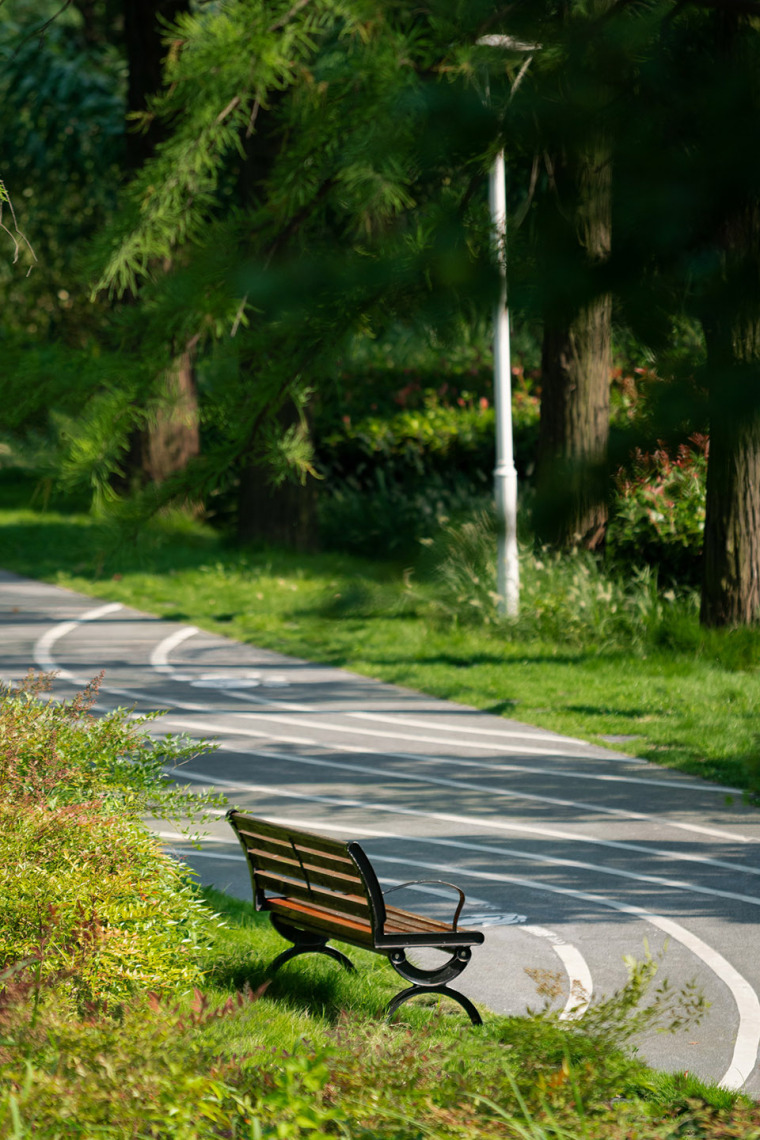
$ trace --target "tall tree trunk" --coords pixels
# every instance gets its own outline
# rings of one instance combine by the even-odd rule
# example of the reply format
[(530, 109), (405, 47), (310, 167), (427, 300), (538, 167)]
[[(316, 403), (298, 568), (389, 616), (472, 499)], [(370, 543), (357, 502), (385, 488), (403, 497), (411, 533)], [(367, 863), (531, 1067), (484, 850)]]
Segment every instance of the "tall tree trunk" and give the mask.
[(143, 435), (143, 470), (152, 482), (162, 482), (175, 472), (184, 469), (189, 461), (199, 453), (198, 403), (192, 351), (187, 349), (174, 360), (160, 382), (161, 390), (154, 421)]
[[(542, 390), (538, 448), (537, 494), (534, 515), (535, 530), (541, 539), (559, 548), (581, 545), (594, 549), (603, 542), (607, 517), (607, 451), (609, 431), (609, 392), (611, 369), (611, 296), (594, 288), (597, 271), (609, 257), (611, 241), (611, 166), (608, 148), (599, 141), (571, 164), (565, 158), (552, 166), (558, 203), (547, 234), (551, 246), (543, 271), (559, 282), (548, 290), (542, 351)], [(572, 204), (568, 212), (563, 203)]]
[[(162, 21), (173, 21), (178, 15), (189, 10), (191, 0), (123, 0), (123, 33), (128, 65), (127, 113), (141, 112), (146, 110), (148, 98), (160, 89), (162, 78), (162, 62), (167, 50), (163, 44), (164, 28)], [(152, 155), (162, 133), (162, 127), (154, 120), (146, 131), (127, 130), (127, 160), (130, 167), (137, 169)]]
[[(720, 203), (728, 206), (714, 244), (720, 256), (720, 271), (701, 318), (707, 347), (710, 427), (700, 621), (707, 626), (737, 626), (760, 622), (760, 272), (760, 208), (756, 180), (748, 186), (742, 179)], [(734, 91), (736, 120), (743, 113), (757, 114), (757, 79), (752, 57), (744, 53), (758, 33), (734, 7), (718, 7), (714, 15), (714, 34), (718, 61), (723, 72), (744, 78)]]
[[(258, 542), (288, 547), (302, 552), (318, 549), (317, 504), (316, 480), (308, 474), (304, 482), (287, 480), (275, 486), (270, 480), (266, 461), (263, 457), (261, 462), (250, 461), (241, 474), (238, 497), (238, 539), (242, 542)], [(302, 422), (297, 409), (289, 402), (277, 414), (278, 424), (283, 431)]]
[(704, 321), (710, 380), (710, 444), (708, 464), (703, 573), (700, 620), (706, 626), (732, 626), (749, 624), (760, 620), (760, 315), (759, 311), (753, 318), (738, 316), (720, 323), (714, 320)]
[[(161, 482), (184, 467), (200, 450), (197, 396), (191, 348), (186, 346), (156, 383), (156, 393), (159, 411), (153, 423), (137, 433), (129, 452), (127, 483)], [(123, 33), (128, 65), (127, 113), (145, 111), (150, 96), (160, 89), (162, 79), (162, 64), (166, 49), (163, 42), (164, 21), (170, 21), (190, 8), (189, 0), (123, 0)], [(162, 134), (162, 126), (154, 120), (146, 131), (127, 130), (127, 165), (135, 170), (151, 157)]]

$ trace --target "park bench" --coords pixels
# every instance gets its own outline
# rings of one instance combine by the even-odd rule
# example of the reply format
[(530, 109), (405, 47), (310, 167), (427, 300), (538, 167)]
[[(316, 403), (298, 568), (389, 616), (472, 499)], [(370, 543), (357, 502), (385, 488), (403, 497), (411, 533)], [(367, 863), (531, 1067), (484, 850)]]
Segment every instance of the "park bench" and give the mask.
[[(471, 956), (470, 946), (483, 943), (483, 932), (456, 928), (465, 898), (460, 888), (440, 880), (418, 880), (382, 891), (370, 860), (358, 842), (339, 840), (259, 819), (232, 808), (226, 815), (243, 848), (249, 868), (256, 911), (268, 911), (274, 928), (293, 945), (271, 962), (271, 972), (302, 953), (327, 954), (351, 971), (355, 968), (348, 957), (328, 943), (331, 938), (387, 956), (396, 972), (411, 985), (393, 997), (385, 1012), (389, 1019), (405, 1001), (423, 992), (449, 996), (466, 1010), (473, 1024), (481, 1024), (480, 1015), (467, 997), (447, 985), (466, 968)], [(385, 897), (393, 891), (422, 882), (435, 883), (454, 889), (459, 897), (451, 924), (386, 905)], [(406, 951), (418, 948), (436, 948), (452, 955), (442, 966), (426, 969), (407, 961)]]

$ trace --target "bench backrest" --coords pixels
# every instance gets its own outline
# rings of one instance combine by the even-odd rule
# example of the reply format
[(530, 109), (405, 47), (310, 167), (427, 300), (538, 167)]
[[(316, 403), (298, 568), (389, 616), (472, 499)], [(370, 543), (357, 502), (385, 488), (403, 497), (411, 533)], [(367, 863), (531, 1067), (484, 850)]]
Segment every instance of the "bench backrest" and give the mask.
[(368, 922), (374, 935), (382, 934), (385, 922), (385, 908), (381, 889), (369, 860), (358, 842), (338, 840), (253, 817), (233, 809), (227, 813), (227, 819), (237, 834), (247, 858), (256, 910), (266, 910), (268, 897), (288, 897), (326, 908), (339, 915)]

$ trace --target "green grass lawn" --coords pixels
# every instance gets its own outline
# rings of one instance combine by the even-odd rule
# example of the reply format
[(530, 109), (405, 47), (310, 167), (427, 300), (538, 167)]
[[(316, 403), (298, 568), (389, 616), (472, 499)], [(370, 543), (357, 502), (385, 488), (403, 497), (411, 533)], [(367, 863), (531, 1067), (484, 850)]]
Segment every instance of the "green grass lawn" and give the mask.
[[(88, 715), (87, 696), (68, 702), (50, 701), (30, 677), (23, 692), (3, 685), (0, 699), (0, 1136), (15, 1140), (90, 1140), (104, 1136), (137, 1140), (418, 1140), (499, 1140), (506, 1135), (539, 1140), (671, 1140), (678, 1136), (759, 1138), (760, 1104), (682, 1074), (651, 1071), (635, 1054), (641, 1032), (697, 1024), (706, 1010), (703, 997), (688, 984), (681, 990), (663, 984), (654, 961), (628, 962), (629, 980), (615, 995), (594, 999), (581, 1020), (558, 1020), (556, 986), (537, 978), (537, 1012), (519, 1018), (485, 1012), (484, 1024), (474, 1028), (458, 1006), (435, 994), (418, 995), (389, 1026), (383, 1012), (400, 983), (384, 957), (347, 947), (358, 971), (351, 974), (316, 954), (289, 962), (273, 978), (267, 968), (285, 944), (253, 906), (210, 889), (200, 892), (140, 822), (145, 812), (176, 811), (176, 794), (161, 777), (166, 752), (124, 708), (104, 717)], [(196, 797), (182, 803), (182, 814), (194, 814), (207, 800)]]
[[(760, 783), (760, 675), (756, 663), (760, 634), (742, 632), (700, 637), (696, 624), (682, 646), (603, 644), (592, 635), (570, 642), (534, 632), (509, 635), (494, 625), (455, 624), (434, 608), (435, 586), (424, 576), (408, 590), (409, 574), (403, 566), (333, 554), (302, 555), (276, 550), (241, 550), (227, 546), (213, 530), (177, 515), (153, 525), (137, 542), (118, 544), (111, 530), (88, 515), (13, 509), (0, 510), (0, 566), (11, 570), (278, 651), (338, 666), (600, 744), (735, 787), (756, 789)], [(632, 738), (609, 744), (607, 736)]]

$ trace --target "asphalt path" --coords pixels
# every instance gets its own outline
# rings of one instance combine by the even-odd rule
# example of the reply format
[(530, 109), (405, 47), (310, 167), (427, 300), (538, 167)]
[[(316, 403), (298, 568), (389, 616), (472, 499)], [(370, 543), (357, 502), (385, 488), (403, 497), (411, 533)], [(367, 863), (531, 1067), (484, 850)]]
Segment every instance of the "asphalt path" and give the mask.
[[(167, 710), (158, 730), (217, 740), (219, 748), (182, 768), (183, 781), (224, 791), (231, 803), (260, 816), (362, 841), (386, 886), (412, 879), (451, 878), (468, 893), (464, 920), (487, 933), (458, 985), (470, 998), (502, 1013), (520, 1013), (543, 1004), (536, 986), (556, 985), (562, 1017), (581, 1018), (590, 1000), (617, 990), (627, 978), (625, 957), (664, 953), (661, 972), (674, 988), (694, 980), (712, 1005), (701, 1026), (673, 1035), (651, 1033), (641, 1041), (641, 1054), (658, 1067), (693, 1073), (760, 1096), (758, 1053), (760, 1045), (760, 814), (730, 791), (590, 744), (338, 670), (280, 655), (130, 609), (0, 571), (0, 678), (18, 681), (30, 667), (57, 672), (54, 694), (69, 697), (104, 668), (101, 706)], [(201, 881), (250, 899), (250, 882), (238, 845), (220, 812), (195, 851), (181, 834), (155, 824), (168, 847), (195, 869)], [(422, 884), (401, 905), (444, 918), (452, 906), (443, 888)]]

